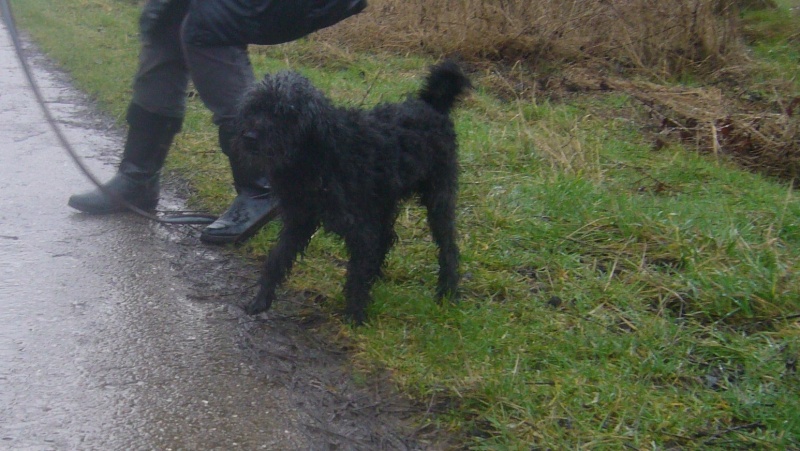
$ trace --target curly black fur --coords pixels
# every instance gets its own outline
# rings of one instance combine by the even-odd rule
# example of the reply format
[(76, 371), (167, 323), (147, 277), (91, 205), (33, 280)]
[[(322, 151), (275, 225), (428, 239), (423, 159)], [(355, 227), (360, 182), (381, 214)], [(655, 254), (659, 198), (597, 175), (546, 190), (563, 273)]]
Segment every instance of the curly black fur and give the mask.
[(246, 97), (240, 110), (238, 135), (234, 142), (234, 152), (265, 171), (280, 202), (283, 227), (277, 242), (266, 260), (257, 297), (246, 309), (251, 315), (270, 309), (277, 288), (287, 276), (297, 255), (305, 250), (314, 232), (321, 226), (343, 238), (350, 255), (345, 286), (346, 313), (357, 325), (365, 321), (371, 286), (380, 275), (386, 255), (396, 240), (394, 225), (401, 201), (416, 195), (427, 210), (429, 227), (439, 250), (439, 275), (437, 297), (454, 299), (459, 278), (455, 222), (458, 171), (456, 134), (449, 114), (456, 101), (471, 85), (456, 63), (446, 62), (433, 67), (418, 95), (398, 104), (382, 104), (371, 110), (348, 109), (335, 106), (305, 78), (295, 72), (284, 72), (263, 78)]

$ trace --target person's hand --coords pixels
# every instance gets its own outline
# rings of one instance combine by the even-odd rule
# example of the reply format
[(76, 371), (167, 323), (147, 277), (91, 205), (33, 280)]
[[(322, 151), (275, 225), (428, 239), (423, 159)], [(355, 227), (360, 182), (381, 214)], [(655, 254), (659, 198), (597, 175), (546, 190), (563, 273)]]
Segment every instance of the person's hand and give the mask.
[(149, 0), (144, 7), (140, 17), (139, 23), (141, 35), (145, 37), (150, 36), (166, 23), (172, 20), (180, 20), (186, 13), (190, 4), (190, 0)]

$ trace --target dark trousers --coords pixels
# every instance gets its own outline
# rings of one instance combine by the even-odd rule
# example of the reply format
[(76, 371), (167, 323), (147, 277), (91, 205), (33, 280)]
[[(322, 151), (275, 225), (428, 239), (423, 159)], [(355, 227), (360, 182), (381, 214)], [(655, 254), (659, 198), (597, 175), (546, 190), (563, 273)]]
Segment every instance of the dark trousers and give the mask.
[(172, 20), (142, 39), (138, 70), (134, 78), (132, 102), (150, 112), (170, 117), (183, 117), (185, 113), (188, 84), (192, 81), (202, 101), (213, 114), (214, 124), (221, 125), (230, 123), (235, 116), (238, 103), (245, 92), (255, 81), (246, 46), (224, 46), (202, 47), (190, 45), (185, 39), (185, 17)]

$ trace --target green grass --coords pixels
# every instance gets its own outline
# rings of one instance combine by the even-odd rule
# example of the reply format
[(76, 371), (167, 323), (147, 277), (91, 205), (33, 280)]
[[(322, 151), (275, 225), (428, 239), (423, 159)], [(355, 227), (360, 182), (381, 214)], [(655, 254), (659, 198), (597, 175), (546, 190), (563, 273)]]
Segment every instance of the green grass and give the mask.
[(800, 0), (778, 0), (778, 8), (744, 12), (742, 16), (744, 37), (750, 43), (753, 54), (758, 57), (761, 68), (760, 72), (766, 79), (781, 80), (794, 84), (796, 94), (800, 93), (800, 77), (798, 77), (798, 61), (800, 61)]
[[(461, 145), (462, 181), (459, 211), (460, 245), (462, 250), (462, 298), (458, 306), (438, 306), (433, 301), (437, 266), (423, 211), (414, 205), (405, 208), (398, 221), (399, 242), (389, 259), (385, 278), (374, 289), (371, 323), (350, 333), (358, 350), (353, 356), (359, 367), (389, 368), (397, 385), (436, 412), (433, 421), (443, 429), (450, 429), (474, 449), (787, 448), (800, 447), (800, 378), (795, 363), (800, 355), (800, 198), (789, 186), (675, 145), (655, 151), (634, 122), (616, 112), (640, 107), (624, 94), (575, 99), (561, 105), (530, 97), (512, 102), (495, 98), (480, 85), (455, 115)], [(41, 46), (72, 73), (78, 85), (119, 118), (130, 95), (129, 83), (136, 61), (136, 8), (112, 0), (30, 0), (12, 2), (23, 25)], [(253, 62), (258, 74), (291, 67), (304, 73), (342, 105), (366, 106), (399, 99), (417, 88), (425, 66), (432, 61), (424, 57), (355, 54), (307, 40), (281, 47), (253, 49)], [(186, 127), (169, 159), (170, 168), (190, 177), (197, 189), (196, 205), (219, 211), (232, 197), (225, 160), (215, 151), (215, 134), (203, 105), (191, 99)], [(325, 308), (333, 312), (342, 307), (344, 246), (335, 237), (318, 233), (305, 258), (296, 267), (287, 289), (312, 293), (326, 299)], [(752, 42), (764, 64), (779, 68), (765, 74), (789, 74), (782, 58), (770, 59), (770, 49), (793, 41), (772, 36)], [(268, 227), (246, 249), (261, 256), (273, 242), (277, 226)], [(749, 28), (771, 19), (749, 16)]]

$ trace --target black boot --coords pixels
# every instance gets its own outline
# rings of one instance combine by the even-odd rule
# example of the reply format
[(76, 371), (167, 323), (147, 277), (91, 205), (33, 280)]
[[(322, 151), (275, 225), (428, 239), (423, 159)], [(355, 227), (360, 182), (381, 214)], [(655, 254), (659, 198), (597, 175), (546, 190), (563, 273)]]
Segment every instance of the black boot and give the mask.
[(149, 112), (133, 103), (129, 106), (126, 118), (129, 128), (122, 159), (117, 172), (112, 179), (103, 185), (104, 190), (97, 188), (86, 193), (71, 196), (67, 205), (88, 214), (105, 214), (123, 211), (127, 208), (105, 192), (114, 193), (122, 199), (143, 210), (153, 210), (158, 203), (160, 187), (160, 171), (174, 137), (180, 131), (183, 118), (167, 117)]
[(266, 175), (240, 162), (231, 152), (230, 144), (234, 134), (232, 127), (223, 125), (219, 129), (219, 140), (221, 149), (229, 158), (237, 195), (230, 207), (214, 222), (204, 229), (200, 237), (201, 241), (208, 244), (242, 243), (254, 235), (266, 224), (278, 215), (278, 203), (272, 194), (269, 182)]

